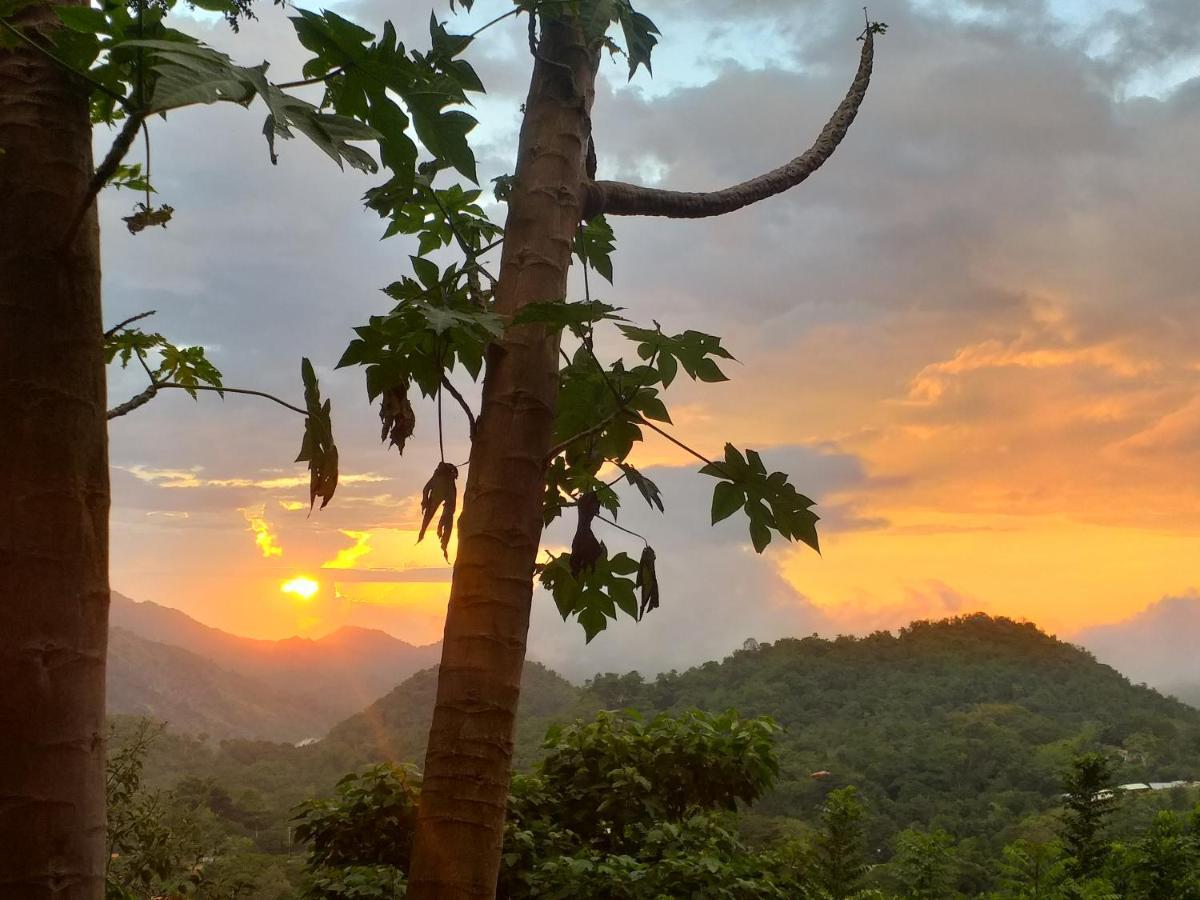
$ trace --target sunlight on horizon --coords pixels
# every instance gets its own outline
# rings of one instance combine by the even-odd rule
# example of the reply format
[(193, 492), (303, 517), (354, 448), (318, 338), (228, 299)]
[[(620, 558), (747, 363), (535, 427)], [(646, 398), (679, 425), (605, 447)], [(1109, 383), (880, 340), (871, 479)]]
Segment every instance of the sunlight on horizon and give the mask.
[(311, 599), (319, 590), (320, 586), (318, 582), (304, 576), (297, 576), (285, 582), (281, 586), (281, 590), (285, 593), (292, 594), (306, 601)]

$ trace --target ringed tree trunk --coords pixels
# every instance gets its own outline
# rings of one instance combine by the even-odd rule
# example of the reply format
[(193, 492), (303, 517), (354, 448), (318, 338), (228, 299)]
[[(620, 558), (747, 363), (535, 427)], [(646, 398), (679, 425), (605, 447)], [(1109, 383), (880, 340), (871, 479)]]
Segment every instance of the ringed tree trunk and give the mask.
[[(68, 241), (67, 234), (85, 199), (93, 170), (87, 86), (32, 49), (19, 45), (0, 49), (0, 397), (6, 427), (0, 442), (0, 896), (26, 899), (57, 898), (97, 900), (103, 896), (105, 864), (105, 662), (108, 608), (108, 483), (98, 230), (94, 203)], [(18, 12), (15, 24), (51, 27), (56, 19), (50, 6), (41, 5)]]
[[(516, 717), (532, 597), (532, 576), (543, 527), (544, 458), (551, 448), (558, 382), (559, 335), (540, 326), (514, 327), (489, 353), (482, 402), (464, 496), (433, 721), (428, 745), (408, 893), (409, 900), (493, 898), (497, 884)], [(574, 238), (585, 202), (585, 164), (599, 48), (589, 49), (577, 24), (545, 18), (521, 130), (514, 187), (510, 197), (496, 298), (497, 312), (508, 317), (529, 303), (564, 300)]]

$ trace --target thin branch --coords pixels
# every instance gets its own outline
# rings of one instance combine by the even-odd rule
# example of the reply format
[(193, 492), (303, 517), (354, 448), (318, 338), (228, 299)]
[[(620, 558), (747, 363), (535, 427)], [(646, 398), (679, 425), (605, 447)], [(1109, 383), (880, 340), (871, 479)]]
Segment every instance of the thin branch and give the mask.
[(480, 249), (476, 255), (480, 256), (486, 253), (500, 245), (504, 242), (503, 234), (502, 236)]
[(260, 397), (271, 401), (287, 409), (306, 417), (309, 412), (270, 394), (256, 390), (202, 385), (184, 385), (172, 382), (164, 382), (152, 381), (146, 390), (120, 405), (108, 411), (107, 418), (111, 419), (125, 414), (147, 403), (162, 389), (178, 389), (190, 391), (208, 391), (223, 394), (228, 393)]
[(156, 310), (149, 310), (130, 317), (118, 323), (104, 333), (104, 340), (112, 339), (111, 338), (134, 322), (156, 314)]
[(254, 396), (269, 400), (283, 407), (301, 415), (307, 417), (308, 411), (293, 405), (273, 395), (257, 390), (199, 385), (184, 385), (172, 382), (160, 382), (156, 385), (161, 388), (217, 392), (222, 394), (227, 393)]
[(632, 530), (618, 524), (613, 520), (607, 518), (601, 514), (597, 514), (596, 518), (615, 528), (639, 539), (649, 547), (649, 542), (646, 537)]
[(516, 7), (500, 15), (486, 23), (467, 36), (472, 40), (481, 33), (491, 27), (508, 18), (519, 14), (524, 11), (521, 7)]
[(625, 410), (622, 406), (592, 426), (560, 442), (550, 449), (545, 458), (546, 466), (556, 457), (578, 441), (594, 435), (602, 431)]
[(462, 408), (469, 422), (469, 431), (472, 441), (475, 436), (477, 422), (476, 418), (469, 405), (463, 396), (454, 386), (449, 380), (447, 376), (443, 373), (442, 380), (442, 385), (446, 390), (459, 404)]
[(583, 218), (590, 219), (600, 214), (662, 216), (674, 218), (697, 218), (726, 214), (793, 188), (808, 178), (832, 155), (850, 128), (865, 97), (872, 73), (875, 27), (869, 24), (862, 37), (863, 45), (857, 73), (845, 97), (814, 143), (805, 153), (779, 168), (737, 185), (713, 192), (682, 192), (657, 189), (620, 182), (600, 181), (588, 183)]
[(345, 72), (345, 66), (340, 66), (323, 75), (311, 78), (276, 84), (275, 87), (282, 89), (289, 89), (321, 84)]

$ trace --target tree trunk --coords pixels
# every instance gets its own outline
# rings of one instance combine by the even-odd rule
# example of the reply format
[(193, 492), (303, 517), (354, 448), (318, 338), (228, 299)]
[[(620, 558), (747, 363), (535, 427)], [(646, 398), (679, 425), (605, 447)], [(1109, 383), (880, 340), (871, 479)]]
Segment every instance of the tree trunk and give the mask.
[[(85, 195), (93, 169), (87, 86), (42, 55), (20, 44), (0, 49), (0, 403), (5, 425), (0, 442), (0, 896), (25, 899), (102, 897), (105, 865), (104, 701), (108, 603), (107, 564), (108, 482), (97, 219), (93, 206), (68, 244), (63, 241)], [(23, 9), (15, 18), (18, 25), (50, 25), (56, 20), (48, 6)]]
[[(497, 885), (516, 716), (532, 596), (532, 578), (543, 526), (544, 459), (551, 446), (558, 381), (558, 334), (538, 325), (511, 329), (502, 342), (490, 348), (481, 409), (464, 497), (434, 715), (429, 739), (408, 894), (409, 900), (493, 898)], [(584, 198), (584, 165), (599, 48), (588, 48), (577, 25), (546, 17), (521, 131), (514, 187), (510, 199), (496, 299), (499, 312), (507, 317), (529, 303), (562, 300)]]

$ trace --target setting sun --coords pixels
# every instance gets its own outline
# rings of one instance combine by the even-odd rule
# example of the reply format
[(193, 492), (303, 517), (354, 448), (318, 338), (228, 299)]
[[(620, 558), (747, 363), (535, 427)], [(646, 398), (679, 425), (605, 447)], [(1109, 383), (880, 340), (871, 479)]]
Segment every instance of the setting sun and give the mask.
[(303, 576), (297, 576), (281, 585), (281, 590), (285, 593), (293, 594), (305, 600), (311, 599), (318, 591), (320, 586), (318, 582)]

